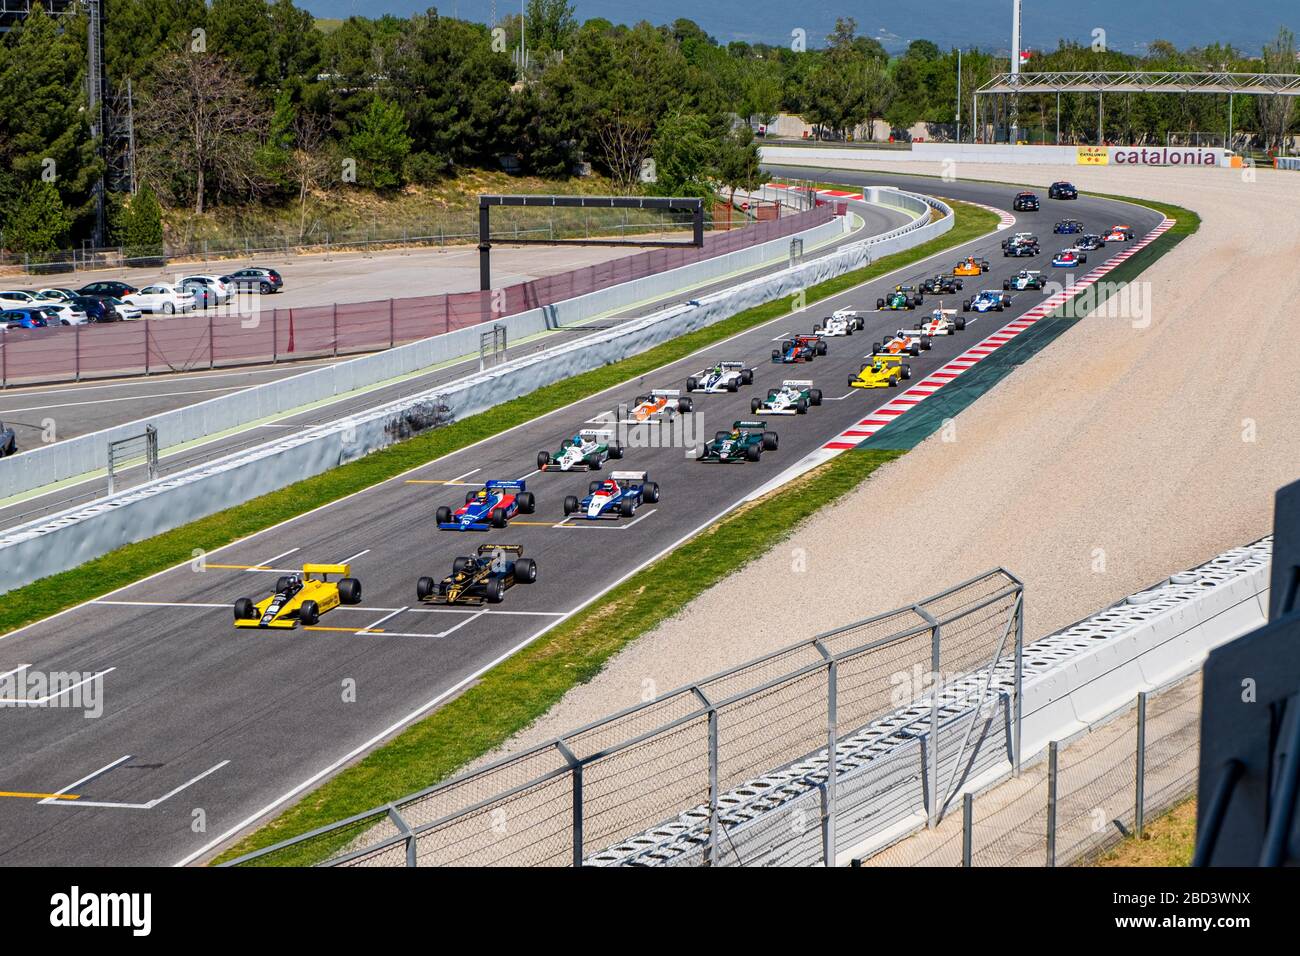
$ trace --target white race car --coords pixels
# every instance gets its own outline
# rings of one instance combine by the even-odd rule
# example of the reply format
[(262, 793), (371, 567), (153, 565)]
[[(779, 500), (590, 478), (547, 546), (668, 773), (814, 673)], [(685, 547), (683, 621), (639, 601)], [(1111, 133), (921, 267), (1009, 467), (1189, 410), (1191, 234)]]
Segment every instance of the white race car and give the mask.
[(813, 334), (829, 337), (834, 336), (847, 336), (864, 329), (865, 321), (856, 310), (838, 310), (830, 316), (824, 319), (821, 325), (813, 328)]
[(751, 400), (751, 413), (763, 412), (767, 414), (790, 415), (805, 414), (809, 407), (822, 405), (822, 393), (820, 389), (814, 388), (811, 380), (784, 380), (780, 389), (769, 389), (765, 401), (756, 397)]
[(728, 361), (716, 363), (713, 367), (703, 370), (687, 378), (686, 391), (711, 393), (734, 392), (742, 385), (752, 384), (754, 369), (746, 366), (743, 362)]
[(1041, 272), (1033, 270), (1022, 270), (1014, 276), (1004, 281), (1003, 286), (1004, 291), (1043, 290), (1048, 282)]
[(563, 440), (555, 454), (545, 451), (539, 452), (537, 457), (538, 469), (542, 471), (576, 471), (599, 470), (607, 460), (623, 458), (623, 449), (612, 430), (585, 429)]
[(938, 308), (933, 310), (927, 318), (914, 326), (915, 331), (924, 336), (951, 335), (966, 328), (966, 319), (958, 314), (956, 309), (948, 309)]

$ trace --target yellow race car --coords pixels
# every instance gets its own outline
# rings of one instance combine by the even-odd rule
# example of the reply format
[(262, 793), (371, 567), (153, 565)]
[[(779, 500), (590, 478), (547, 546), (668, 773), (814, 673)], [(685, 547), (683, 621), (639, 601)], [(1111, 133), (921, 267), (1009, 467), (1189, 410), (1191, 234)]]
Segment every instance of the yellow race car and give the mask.
[(874, 356), (871, 363), (863, 365), (858, 374), (848, 376), (848, 383), (851, 388), (874, 388), (897, 387), (900, 380), (910, 379), (911, 375), (910, 364), (903, 361), (902, 357), (897, 355), (878, 354)]
[[(290, 574), (279, 577), (273, 594), (257, 603), (248, 598), (241, 598), (234, 603), (235, 627), (292, 629), (299, 624), (309, 626), (317, 624), (321, 615), (343, 604), (355, 605), (361, 602), (361, 583), (350, 576), (350, 566), (346, 564), (304, 564), (302, 575)], [(329, 580), (330, 575), (339, 575), (338, 581)]]
[(954, 266), (953, 273), (954, 276), (978, 276), (989, 270), (988, 259), (977, 259), (973, 257), (966, 257), (960, 261)]

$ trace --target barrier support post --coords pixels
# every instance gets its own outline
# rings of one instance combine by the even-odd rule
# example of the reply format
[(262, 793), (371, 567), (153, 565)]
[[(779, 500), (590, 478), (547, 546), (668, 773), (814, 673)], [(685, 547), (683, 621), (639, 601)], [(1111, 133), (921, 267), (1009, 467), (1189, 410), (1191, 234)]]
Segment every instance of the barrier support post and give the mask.
[(1144, 826), (1144, 793), (1147, 692), (1142, 692), (1137, 695), (1137, 722), (1135, 782), (1135, 834), (1139, 839), (1143, 836)]
[(967, 791), (963, 796), (963, 827), (962, 850), (962, 867), (970, 869), (972, 856), (973, 806), (973, 795)]
[(1056, 863), (1057, 796), (1058, 774), (1058, 741), (1050, 741), (1049, 746), (1048, 784), (1046, 842), (1046, 867), (1055, 867)]

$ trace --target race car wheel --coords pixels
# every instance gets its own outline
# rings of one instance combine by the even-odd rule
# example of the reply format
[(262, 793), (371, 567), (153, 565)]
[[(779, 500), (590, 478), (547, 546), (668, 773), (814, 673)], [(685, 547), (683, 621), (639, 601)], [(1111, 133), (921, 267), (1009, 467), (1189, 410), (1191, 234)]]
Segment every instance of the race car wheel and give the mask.
[(635, 507), (633, 500), (625, 499), (619, 503), (619, 508), (620, 514), (624, 517), (632, 517)]
[(492, 527), (500, 529), (507, 526), (508, 520), (505, 510), (503, 508), (497, 507), (490, 512), (490, 523)]
[(593, 453), (586, 456), (584, 460), (589, 470), (599, 470), (602, 466), (602, 462), (599, 454)]
[(416, 589), (417, 595), (417, 599), (424, 600), (433, 594), (436, 587), (436, 583), (432, 577), (425, 576), (418, 579)]
[(753, 383), (753, 369), (746, 369), (741, 371), (740, 378), (741, 384), (750, 385)]
[(347, 605), (356, 605), (360, 603), (362, 592), (361, 583), (356, 578), (342, 578), (338, 583), (338, 590), (340, 602)]
[(808, 404), (806, 400), (800, 397), (796, 404), (796, 413), (801, 415), (807, 413), (808, 408)]
[(751, 406), (751, 414), (756, 413), (762, 404), (761, 400), (756, 397), (751, 399), (750, 408)]
[(316, 602), (311, 600), (306, 600), (301, 605), (298, 616), (300, 623), (305, 626), (311, 626), (317, 624), (319, 620), (319, 608)]
[(809, 394), (809, 400), (811, 405), (816, 406), (820, 406), (822, 402), (822, 392), (818, 389), (810, 389)]
[(518, 495), (517, 502), (519, 506), (519, 511), (524, 514), (532, 514), (535, 510), (535, 499), (533, 493), (529, 492), (523, 492)]
[(1004, 310), (1004, 306), (1000, 303), (998, 303), (995, 307), (995, 311), (1001, 312)]
[(872, 344), (871, 354), (875, 355), (880, 353), (881, 349), (881, 343), (877, 342)]
[(905, 380), (909, 380), (911, 377), (910, 363), (904, 363), (901, 368), (901, 377)]
[(691, 377), (686, 380), (686, 388), (687, 392), (694, 391), (698, 388), (698, 379)]
[(963, 302), (962, 312), (969, 312), (971, 309), (971, 304), (969, 300)]
[(851, 323), (845, 326), (845, 334), (850, 336), (854, 333), (855, 329), (855, 325)]
[(550, 453), (543, 451), (538, 453), (537, 458), (537, 465), (538, 469), (545, 469), (550, 461)]
[(453, 574), (459, 573), (467, 568), (472, 563), (472, 559), (465, 557), (458, 557), (453, 560), (452, 570)]
[(660, 499), (660, 489), (656, 482), (652, 482), (646, 481), (643, 486), (643, 498), (648, 503), (657, 503)]
[(764, 432), (762, 438), (762, 449), (768, 451), (777, 450), (779, 441), (777, 433), (773, 432)]
[(755, 462), (759, 461), (761, 458), (762, 449), (756, 445), (752, 445), (747, 447), (745, 452), (747, 460)]
[(435, 518), (436, 523), (440, 525), (450, 523), (452, 519), (451, 509), (446, 506), (442, 506), (436, 509)]
[(594, 494), (601, 488), (602, 482), (600, 481), (590, 481), (588, 491), (589, 494)]
[(620, 445), (608, 446), (608, 452), (609, 458), (616, 460), (622, 459), (624, 455), (624, 448)]
[(485, 583), (485, 597), (488, 603), (502, 603), (505, 588), (504, 581), (498, 577), (489, 577)]
[(256, 607), (250, 598), (240, 598), (234, 604), (234, 616), (236, 620), (253, 619), (257, 617)]
[(779, 351), (773, 350), (771, 354), (771, 359), (774, 363), (781, 361), (781, 357)]
[(725, 385), (727, 391), (733, 393), (737, 391), (739, 386), (739, 382), (735, 380), (727, 381), (726, 387)]
[(535, 583), (537, 576), (537, 571), (535, 561), (530, 558), (517, 558), (514, 563), (514, 572), (515, 582), (521, 584), (528, 584)]
[(877, 303), (877, 310), (883, 310), (885, 306), (884, 298), (878, 298)]
[(891, 389), (897, 387), (898, 379), (894, 377), (888, 378), (888, 384)]
[(1005, 279), (1003, 285), (1005, 291), (1009, 291), (1011, 286), (1010, 281)]
[(564, 515), (569, 516), (579, 510), (579, 499), (575, 496), (571, 495), (565, 497), (563, 504)]
[(928, 336), (926, 336), (921, 338), (921, 346), (923, 350), (930, 350), (932, 347), (932, 339)]
[(684, 414), (691, 413), (693, 409), (693, 400), (689, 397), (681, 397), (678, 401), (678, 411)]
[(954, 323), (956, 330), (961, 331), (965, 330), (966, 324), (966, 320), (963, 318), (957, 318)]
[(919, 356), (920, 349), (918, 345), (912, 343), (907, 350), (908, 354), (914, 357)]
[(289, 584), (289, 578), (286, 576), (281, 576), (277, 578), (275, 589), (276, 592), (282, 592), (286, 590)]
[(850, 374), (847, 378), (848, 387), (853, 387), (855, 383), (856, 377)]
[(922, 327), (922, 323), (917, 322), (919, 323), (914, 323), (913, 329), (916, 330), (920, 330)]
[(828, 354), (828, 344), (822, 340), (816, 343), (815, 352), (819, 355), (824, 355)]

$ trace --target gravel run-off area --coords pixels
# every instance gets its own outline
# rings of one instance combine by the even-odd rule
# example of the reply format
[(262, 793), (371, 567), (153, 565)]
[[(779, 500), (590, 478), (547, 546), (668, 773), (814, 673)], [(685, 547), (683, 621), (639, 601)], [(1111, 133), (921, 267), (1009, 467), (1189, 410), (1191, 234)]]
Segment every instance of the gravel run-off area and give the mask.
[[(1129, 319), (1088, 316), (958, 416), (945, 437), (937, 433), (839, 502), (806, 522), (761, 559), (702, 595), (688, 609), (623, 650), (595, 679), (572, 690), (551, 712), (487, 759), (534, 744), (641, 701), (647, 685), (666, 691), (824, 630), (910, 602), (1000, 564), (1022, 578), (1026, 586), (1026, 641), (1032, 641), (1174, 573), (1270, 532), (1274, 490), (1300, 475), (1300, 424), (1294, 410), (1300, 382), (1300, 339), (1294, 319), (1300, 292), (1300, 174), (1257, 169), (1254, 182), (1237, 170), (961, 165), (960, 177), (1045, 187), (1056, 179), (1071, 179), (1084, 190), (1167, 201), (1199, 212), (1202, 228), (1149, 269), (1151, 323), (1140, 329)], [(854, 161), (857, 168), (939, 175), (938, 164)], [(763, 609), (740, 617), (727, 612), (742, 603)]]

